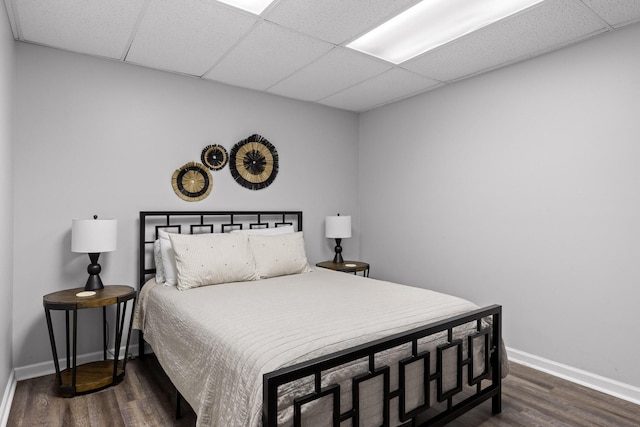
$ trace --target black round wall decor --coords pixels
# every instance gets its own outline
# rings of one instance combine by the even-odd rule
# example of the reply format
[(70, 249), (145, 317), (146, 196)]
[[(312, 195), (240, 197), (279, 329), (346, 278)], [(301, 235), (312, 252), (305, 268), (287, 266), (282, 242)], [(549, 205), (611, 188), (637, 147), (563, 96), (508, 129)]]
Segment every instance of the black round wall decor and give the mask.
[(236, 182), (246, 188), (253, 190), (258, 190), (268, 187), (276, 178), (278, 171), (278, 153), (274, 146), (265, 138), (257, 134), (255, 134), (239, 142), (234, 145), (230, 152), (230, 157), (229, 166), (232, 175)]
[(227, 164), (228, 160), (228, 155), (226, 150), (223, 146), (216, 144), (210, 145), (204, 148), (201, 154), (202, 163), (212, 170), (219, 170), (223, 168)]
[(210, 194), (213, 184), (213, 180), (210, 171), (202, 164), (195, 162), (189, 162), (174, 171), (171, 182), (175, 193), (182, 199), (186, 201), (193, 202), (202, 200)]

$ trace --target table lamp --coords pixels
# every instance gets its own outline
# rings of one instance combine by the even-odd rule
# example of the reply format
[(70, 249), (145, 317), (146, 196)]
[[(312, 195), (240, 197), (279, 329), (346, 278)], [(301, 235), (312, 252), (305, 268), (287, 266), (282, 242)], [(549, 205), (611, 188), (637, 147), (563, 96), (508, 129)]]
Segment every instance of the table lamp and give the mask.
[(97, 263), (101, 252), (108, 252), (116, 250), (117, 240), (117, 219), (98, 219), (97, 215), (94, 215), (93, 219), (72, 219), (72, 241), (71, 250), (75, 253), (88, 253), (91, 263), (87, 268), (89, 276), (85, 286), (85, 291), (93, 291), (105, 288), (99, 275), (101, 271), (101, 266)]
[(335, 250), (335, 255), (333, 261), (335, 263), (343, 263), (344, 261), (342, 255), (342, 247), (340, 246), (342, 238), (351, 238), (351, 216), (341, 216), (339, 214), (336, 216), (326, 216), (326, 238), (334, 238), (336, 243)]

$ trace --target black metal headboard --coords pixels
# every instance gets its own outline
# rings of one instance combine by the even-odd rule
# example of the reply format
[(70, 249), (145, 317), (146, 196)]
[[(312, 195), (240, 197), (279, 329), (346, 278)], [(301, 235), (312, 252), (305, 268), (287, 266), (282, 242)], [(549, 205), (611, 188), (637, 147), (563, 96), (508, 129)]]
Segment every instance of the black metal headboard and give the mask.
[(141, 211), (139, 225), (140, 229), (139, 238), (139, 289), (143, 286), (149, 275), (156, 272), (153, 254), (153, 245), (158, 236), (158, 230), (163, 229), (167, 231), (187, 234), (210, 233), (222, 233), (240, 229), (270, 228), (286, 225), (292, 225), (302, 232), (302, 211)]

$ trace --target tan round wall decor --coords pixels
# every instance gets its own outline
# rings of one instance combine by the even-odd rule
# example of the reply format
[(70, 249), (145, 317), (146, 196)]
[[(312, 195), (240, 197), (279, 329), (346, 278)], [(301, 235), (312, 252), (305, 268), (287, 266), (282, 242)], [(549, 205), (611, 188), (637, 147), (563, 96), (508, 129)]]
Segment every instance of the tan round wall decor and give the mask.
[(226, 150), (223, 146), (216, 144), (210, 145), (204, 148), (201, 154), (202, 163), (206, 165), (209, 169), (214, 170), (219, 170), (223, 168), (227, 164), (228, 160), (228, 155)]
[(268, 187), (276, 178), (278, 171), (278, 153), (274, 146), (265, 138), (256, 133), (248, 138), (236, 143), (230, 151), (230, 156), (229, 167), (232, 175), (236, 182), (246, 188), (253, 190), (258, 190)]
[(171, 181), (175, 194), (185, 201), (194, 202), (202, 200), (210, 194), (213, 184), (213, 180), (210, 171), (202, 164), (195, 162), (189, 162), (174, 171)]

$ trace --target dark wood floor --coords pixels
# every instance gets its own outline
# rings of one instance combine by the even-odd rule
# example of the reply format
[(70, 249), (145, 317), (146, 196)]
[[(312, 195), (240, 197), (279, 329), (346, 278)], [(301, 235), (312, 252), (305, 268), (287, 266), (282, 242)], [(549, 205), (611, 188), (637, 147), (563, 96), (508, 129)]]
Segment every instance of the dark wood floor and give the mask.
[(119, 384), (101, 391), (72, 398), (59, 398), (55, 389), (55, 374), (17, 382), (7, 426), (96, 427), (141, 426), (195, 426), (195, 415), (186, 403), (182, 404), (182, 418), (175, 421), (175, 408), (176, 392), (154, 356), (147, 356), (144, 361), (132, 360), (127, 363), (125, 379)]
[[(54, 387), (53, 375), (18, 382), (7, 426), (50, 426), (81, 427), (148, 426), (195, 426), (195, 415), (188, 405), (183, 404), (183, 417), (179, 420), (174, 420), (175, 400), (175, 391), (154, 357), (150, 356), (143, 362), (134, 359), (128, 363), (126, 376), (122, 383), (99, 392), (69, 399), (57, 397)], [(503, 382), (503, 410), (500, 415), (492, 416), (489, 401), (449, 425), (454, 427), (503, 426), (578, 426), (582, 427), (597, 426), (617, 427), (640, 426), (640, 406), (632, 404), (517, 364), (511, 364), (511, 373)]]

